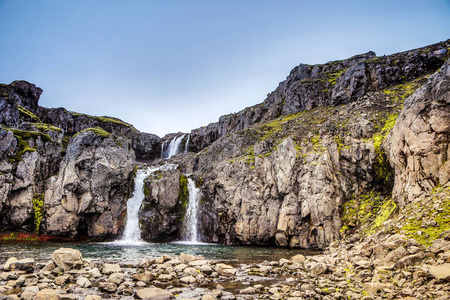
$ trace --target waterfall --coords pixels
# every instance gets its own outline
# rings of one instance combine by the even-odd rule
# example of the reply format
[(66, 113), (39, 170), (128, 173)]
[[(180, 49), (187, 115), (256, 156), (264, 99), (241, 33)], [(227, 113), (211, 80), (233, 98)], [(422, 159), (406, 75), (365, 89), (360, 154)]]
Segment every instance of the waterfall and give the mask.
[(127, 245), (143, 243), (140, 230), (138, 214), (142, 203), (145, 197), (144, 192), (144, 180), (150, 175), (155, 172), (159, 170), (163, 170), (164, 171), (173, 169), (178, 166), (174, 164), (165, 164), (162, 166), (150, 169), (139, 169), (137, 170), (134, 182), (135, 186), (134, 190), (133, 195), (127, 202), (127, 215), (125, 228), (123, 238), (118, 242)]
[[(162, 143), (161, 148), (161, 158), (169, 158), (180, 153), (184, 151), (183, 153), (185, 153), (189, 152), (190, 134), (182, 134), (184, 135), (179, 136), (175, 136), (170, 142), (167, 140)], [(184, 145), (184, 149), (180, 149), (182, 141), (186, 138), (186, 135), (188, 136)]]
[(185, 144), (185, 148), (184, 153), (188, 153), (189, 151), (190, 136), (190, 134), (188, 134), (187, 140)]
[(141, 204), (145, 196), (143, 191), (144, 179), (149, 176), (152, 172), (152, 170), (138, 169), (136, 173), (135, 181), (134, 182), (135, 186), (132, 198), (127, 201), (127, 215), (125, 231), (123, 236), (122, 241), (132, 243), (142, 242), (141, 237), (139, 225), (138, 215)]
[(167, 149), (163, 149), (166, 147), (166, 140), (162, 145), (162, 149), (161, 158), (169, 158), (180, 153), (180, 145), (186, 134), (184, 134), (180, 136), (176, 136), (172, 139), (167, 147)]
[(186, 212), (184, 225), (186, 232), (184, 239), (191, 242), (198, 242), (198, 227), (197, 229), (198, 221), (198, 208), (200, 197), (200, 189), (196, 187), (195, 181), (188, 177), (188, 186), (189, 198), (187, 210)]

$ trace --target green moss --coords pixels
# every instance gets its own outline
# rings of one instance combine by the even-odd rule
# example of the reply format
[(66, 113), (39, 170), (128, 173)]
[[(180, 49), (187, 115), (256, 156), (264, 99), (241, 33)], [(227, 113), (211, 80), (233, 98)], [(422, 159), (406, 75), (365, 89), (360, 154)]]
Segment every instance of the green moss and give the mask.
[[(417, 240), (420, 244), (430, 246), (437, 238), (442, 238), (442, 234), (450, 231), (450, 187), (445, 188), (437, 187), (431, 193), (431, 198), (427, 199), (419, 199), (416, 203), (408, 205), (405, 209), (403, 213), (406, 217), (404, 221), (402, 221), (403, 226), (401, 227), (400, 232), (405, 234), (410, 238)], [(435, 222), (435, 227), (426, 223)]]
[(44, 194), (36, 194), (32, 199), (33, 208), (34, 214), (34, 231), (37, 235), (39, 232), (40, 226), (43, 216), (44, 196)]
[(60, 133), (62, 133), (62, 129), (52, 125), (44, 123), (31, 123), (36, 129), (41, 131), (44, 132), (52, 131)]
[(149, 196), (150, 192), (147, 186), (146, 182), (144, 182), (144, 188), (143, 186), (144, 192), (144, 196), (147, 197)]
[(32, 113), (32, 112), (25, 108), (19, 105), (18, 104), (18, 109), (20, 114), (31, 119), (36, 122), (41, 123), (43, 123), (42, 122), (39, 117), (38, 117)]
[(51, 142), (52, 140), (50, 136), (44, 133), (32, 131), (25, 131), (17, 129), (7, 129), (11, 131), (12, 131), (18, 142), (19, 149), (18, 150), (13, 160), (14, 162), (18, 162), (20, 161), (23, 154), (27, 152), (33, 152), (37, 150), (36, 145), (32, 148), (29, 144), (28, 140), (32, 139), (35, 140), (39, 138), (44, 142)]
[(329, 72), (326, 73), (328, 81), (332, 86), (336, 84), (337, 81), (344, 72), (348, 70), (347, 69), (343, 69), (341, 70)]
[(184, 215), (186, 211), (189, 200), (188, 182), (187, 178), (183, 175), (180, 175), (179, 182), (179, 189), (180, 189), (178, 197), (179, 209), (179, 210), (182, 214), (184, 220)]
[(77, 113), (73, 112), (70, 112), (71, 115), (75, 117), (79, 116), (83, 116), (85, 117), (94, 119), (104, 124), (110, 124), (112, 123), (122, 125), (128, 127), (133, 127), (132, 125), (124, 122), (118, 119), (109, 117), (101, 116), (93, 116), (86, 114)]
[(62, 140), (61, 147), (62, 145), (61, 152), (61, 153), (65, 154), (65, 153), (70, 142), (71, 137), (67, 135), (65, 135)]
[(385, 186), (385, 190), (389, 190), (392, 186), (393, 182), (394, 171), (391, 167), (387, 158), (384, 152), (381, 148), (381, 146), (387, 135), (394, 126), (396, 122), (398, 115), (397, 113), (393, 113), (388, 115), (380, 132), (376, 133), (371, 139), (375, 148), (376, 158), (373, 164), (374, 172), (375, 177), (378, 184)]
[(407, 98), (412, 94), (421, 86), (426, 82), (427, 78), (427, 76), (423, 76), (421, 77), (416, 79), (410, 82), (408, 82), (393, 86), (383, 90), (382, 92), (389, 97), (390, 100), (395, 104), (400, 103), (398, 104), (403, 104), (406, 99)]
[(360, 229), (362, 233), (368, 235), (373, 233), (398, 210), (398, 206), (392, 199), (375, 192), (371, 192), (358, 196), (344, 203), (342, 210), (342, 219), (343, 225), (340, 231), (345, 234), (350, 233), (356, 229)]
[(77, 133), (73, 136), (74, 138), (80, 134), (84, 132), (91, 131), (92, 131), (97, 135), (103, 138), (107, 138), (111, 136), (111, 133), (108, 132), (101, 128), (97, 127), (93, 128), (88, 128), (81, 131)]
[(372, 234), (376, 232), (383, 224), (386, 221), (395, 213), (398, 211), (398, 206), (392, 199), (388, 199), (387, 201), (383, 203), (377, 212), (376, 219), (371, 222), (366, 231), (367, 234)]

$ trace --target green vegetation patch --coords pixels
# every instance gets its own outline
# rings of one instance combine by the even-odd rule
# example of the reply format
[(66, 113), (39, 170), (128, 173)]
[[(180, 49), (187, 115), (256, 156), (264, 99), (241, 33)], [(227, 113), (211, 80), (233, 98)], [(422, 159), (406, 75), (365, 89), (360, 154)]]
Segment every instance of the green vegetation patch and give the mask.
[(87, 128), (77, 133), (73, 136), (74, 138), (80, 134), (84, 132), (90, 131), (94, 132), (97, 136), (99, 136), (103, 138), (107, 138), (111, 136), (111, 133), (110, 133), (99, 127), (95, 127), (93, 128)]
[(337, 80), (339, 79), (341, 75), (347, 71), (347, 69), (342, 69), (337, 71), (327, 72), (326, 74), (328, 81), (332, 86), (336, 84)]
[(37, 150), (37, 146), (31, 147), (30, 145), (28, 141), (28, 140), (32, 139), (35, 140), (39, 138), (40, 137), (41, 138), (43, 142), (51, 142), (52, 140), (50, 136), (44, 133), (33, 131), (25, 131), (17, 129), (7, 129), (11, 131), (12, 131), (18, 142), (18, 147), (19, 147), (18, 151), (13, 159), (14, 162), (18, 162), (20, 161), (23, 154), (27, 152), (33, 152)]
[(398, 210), (397, 204), (390, 198), (374, 192), (368, 192), (370, 193), (355, 197), (345, 203), (342, 208), (342, 219), (343, 225), (340, 231), (344, 234), (352, 233), (359, 228), (363, 234), (368, 235), (373, 233)]
[(19, 105), (18, 104), (18, 109), (20, 114), (31, 119), (35, 122), (39, 123), (43, 123), (42, 122), (39, 117), (38, 117), (32, 113), (32, 112), (25, 108)]
[(441, 187), (436, 187), (432, 192), (430, 198), (423, 199), (416, 199), (416, 202), (406, 206), (403, 215), (405, 215), (405, 220), (401, 220), (402, 227), (401, 227), (400, 232), (406, 234), (407, 236), (416, 240), (423, 245), (431, 245), (436, 239), (441, 238), (443, 234), (450, 232), (450, 187), (443, 188)]
[(32, 199), (33, 208), (34, 214), (34, 231), (37, 235), (39, 232), (40, 226), (43, 216), (43, 212), (44, 212), (43, 208), (44, 204), (44, 194), (36, 194)]
[(62, 133), (62, 129), (58, 127), (49, 124), (43, 123), (29, 123), (32, 125), (38, 130), (42, 131), (43, 132), (53, 131), (55, 132)]
[(379, 184), (384, 185), (389, 190), (393, 182), (394, 171), (391, 167), (385, 153), (381, 148), (383, 142), (390, 131), (394, 126), (398, 117), (398, 113), (388, 114), (384, 122), (384, 124), (380, 131), (380, 132), (375, 133), (371, 139), (375, 148), (376, 158), (373, 165), (374, 169), (374, 174)]
[(388, 98), (395, 104), (403, 104), (406, 99), (407, 98), (412, 94), (421, 86), (426, 82), (428, 75), (427, 76), (423, 76), (412, 81), (393, 86), (383, 90), (382, 92), (386, 95), (390, 97)]
[(83, 116), (85, 117), (94, 119), (100, 122), (101, 123), (107, 124), (109, 123), (113, 123), (121, 125), (128, 127), (135, 128), (130, 124), (126, 123), (118, 119), (109, 117), (101, 116), (93, 116), (86, 114), (77, 113), (73, 112), (70, 112), (71, 115), (75, 117), (79, 116)]
[(179, 209), (183, 216), (182, 218), (184, 219), (184, 215), (186, 211), (189, 200), (188, 181), (188, 180), (185, 175), (180, 175), (179, 180), (179, 193), (178, 197)]

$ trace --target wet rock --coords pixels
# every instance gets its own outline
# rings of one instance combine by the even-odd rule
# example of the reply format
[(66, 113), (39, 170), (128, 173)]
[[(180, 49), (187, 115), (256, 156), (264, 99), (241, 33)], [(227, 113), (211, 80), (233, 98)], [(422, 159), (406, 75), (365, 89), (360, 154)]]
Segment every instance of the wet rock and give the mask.
[(100, 289), (109, 293), (115, 293), (117, 289), (117, 285), (113, 283), (107, 282), (101, 282), (100, 281), (99, 286)]
[(239, 291), (241, 292), (238, 293), (248, 295), (252, 295), (256, 293), (256, 291), (254, 287), (249, 287), (247, 288)]

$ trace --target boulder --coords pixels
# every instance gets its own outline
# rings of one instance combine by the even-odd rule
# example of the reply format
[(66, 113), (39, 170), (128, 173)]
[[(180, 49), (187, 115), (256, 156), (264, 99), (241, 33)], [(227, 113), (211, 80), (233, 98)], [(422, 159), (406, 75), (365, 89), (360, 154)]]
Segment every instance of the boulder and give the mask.
[(4, 270), (8, 271), (13, 270), (11, 264), (18, 261), (15, 257), (10, 257), (5, 263), (3, 267)]
[(305, 256), (304, 256), (300, 254), (298, 254), (291, 258), (292, 263), (302, 263), (306, 261), (306, 260)]
[(112, 274), (113, 273), (117, 273), (122, 272), (122, 268), (117, 264), (111, 264), (108, 263), (104, 264), (102, 271), (103, 274), (108, 275)]
[(51, 257), (53, 261), (57, 266), (65, 271), (68, 271), (75, 268), (76, 269), (81, 268), (83, 264), (83, 261), (82, 256), (80, 251), (75, 249), (69, 248), (61, 248), (59, 249), (54, 251), (51, 255)]
[(434, 265), (429, 267), (429, 272), (431, 275), (432, 276), (438, 280), (446, 281), (450, 281), (450, 263), (443, 263), (445, 264), (438, 265)]
[(146, 300), (168, 300), (174, 298), (173, 294), (160, 288), (145, 288), (136, 291), (136, 295), (139, 299)]
[(61, 298), (57, 291), (50, 289), (44, 289), (40, 291), (39, 291), (36, 296), (34, 296), (33, 300), (60, 300)]
[(84, 277), (79, 277), (76, 282), (77, 285), (83, 288), (90, 288), (92, 285), (88, 278)]

